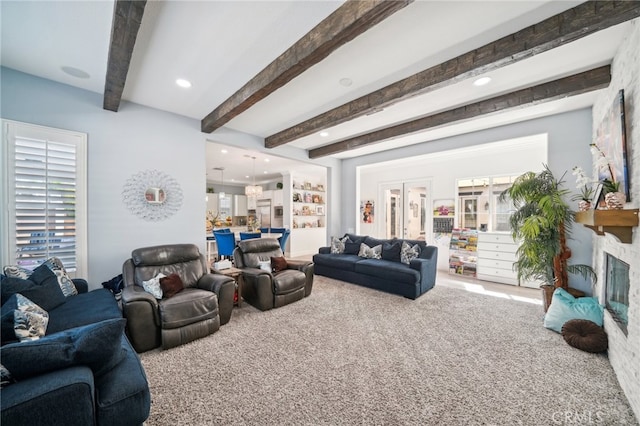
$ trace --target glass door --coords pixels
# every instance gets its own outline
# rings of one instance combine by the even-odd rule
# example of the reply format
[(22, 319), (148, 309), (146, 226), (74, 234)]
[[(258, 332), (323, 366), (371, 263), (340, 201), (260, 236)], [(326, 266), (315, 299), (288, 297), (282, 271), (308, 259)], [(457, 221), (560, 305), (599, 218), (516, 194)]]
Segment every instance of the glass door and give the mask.
[(401, 238), (419, 240), (425, 240), (427, 213), (427, 189), (423, 184), (413, 183), (396, 183), (382, 186), (384, 213), (384, 232), (385, 238)]

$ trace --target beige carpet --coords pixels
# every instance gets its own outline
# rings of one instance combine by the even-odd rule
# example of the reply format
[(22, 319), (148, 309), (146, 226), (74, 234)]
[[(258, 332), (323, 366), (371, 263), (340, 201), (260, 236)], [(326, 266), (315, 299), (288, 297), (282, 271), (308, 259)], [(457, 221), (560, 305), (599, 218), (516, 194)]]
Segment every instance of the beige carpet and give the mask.
[(318, 276), (311, 297), (279, 309), (262, 312), (246, 304), (234, 312), (231, 321), (211, 336), (168, 351), (155, 350), (141, 355), (151, 386), (152, 405), (148, 425), (519, 425), (597, 424), (602, 425), (638, 425), (605, 355), (588, 354), (568, 346), (559, 334), (543, 328), (541, 306), (438, 286), (415, 301)]

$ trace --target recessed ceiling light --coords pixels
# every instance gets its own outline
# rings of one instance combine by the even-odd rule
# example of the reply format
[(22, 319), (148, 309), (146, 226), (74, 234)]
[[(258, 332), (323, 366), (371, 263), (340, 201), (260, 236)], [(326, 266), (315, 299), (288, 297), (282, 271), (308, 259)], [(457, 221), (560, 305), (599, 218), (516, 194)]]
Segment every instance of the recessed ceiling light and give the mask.
[(353, 81), (349, 78), (343, 78), (339, 80), (340, 85), (345, 86), (343, 87), (348, 87), (352, 85)]
[(249, 175), (245, 175), (245, 178), (249, 178)]
[(86, 79), (90, 78), (90, 74), (80, 69), (74, 67), (68, 66), (62, 66), (61, 69), (62, 71), (71, 76), (78, 78)]
[(221, 153), (226, 154), (228, 151), (226, 149), (222, 149), (221, 152)]
[(473, 85), (478, 86), (482, 86), (487, 84), (492, 81), (490, 77), (481, 77), (473, 82)]
[(322, 137), (326, 137), (329, 136), (329, 133), (325, 131), (322, 132), (321, 131), (319, 135)]
[(270, 162), (270, 159), (269, 158), (265, 158), (264, 161), (265, 162)]
[(262, 173), (267, 174), (268, 174), (268, 170), (267, 172), (266, 170)]
[(181, 87), (184, 88), (189, 88), (193, 85), (188, 80), (179, 78), (179, 79), (176, 80), (176, 84)]

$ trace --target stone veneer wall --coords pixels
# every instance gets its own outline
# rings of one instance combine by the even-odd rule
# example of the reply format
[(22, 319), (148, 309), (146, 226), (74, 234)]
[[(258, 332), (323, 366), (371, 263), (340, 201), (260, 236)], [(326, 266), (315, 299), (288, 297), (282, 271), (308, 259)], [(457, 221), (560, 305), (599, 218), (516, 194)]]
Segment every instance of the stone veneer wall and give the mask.
[[(608, 252), (630, 265), (630, 278), (628, 330), (627, 336), (621, 331), (609, 313), (605, 310), (604, 326), (609, 338), (609, 358), (621, 386), (637, 418), (640, 419), (640, 262), (640, 228), (636, 227), (633, 232), (632, 244), (620, 244), (613, 236), (607, 235), (599, 237), (594, 235), (594, 266), (598, 274), (599, 281), (594, 294), (604, 303), (604, 252)], [(624, 89), (625, 102), (627, 147), (631, 200), (624, 208), (639, 208), (640, 202), (640, 19), (635, 19), (631, 24), (631, 28), (615, 55), (612, 65), (612, 81), (607, 90), (599, 96), (593, 107), (593, 134), (613, 102), (619, 90)]]

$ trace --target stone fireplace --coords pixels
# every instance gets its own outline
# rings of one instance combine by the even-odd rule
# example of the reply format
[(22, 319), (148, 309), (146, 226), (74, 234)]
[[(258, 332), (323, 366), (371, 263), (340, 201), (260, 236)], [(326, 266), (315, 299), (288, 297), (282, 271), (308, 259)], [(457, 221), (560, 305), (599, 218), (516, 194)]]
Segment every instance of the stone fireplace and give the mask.
[[(604, 313), (604, 325), (609, 341), (608, 357), (620, 384), (635, 414), (636, 418), (640, 419), (640, 264), (640, 227), (633, 228), (631, 243), (624, 243), (609, 234), (592, 237), (593, 247), (593, 264), (598, 276), (598, 281), (594, 289), (594, 294), (604, 306), (608, 306)], [(630, 200), (625, 204), (624, 209), (634, 209), (640, 207), (640, 83), (640, 48), (640, 18), (630, 22), (630, 28), (612, 61), (612, 79), (610, 85), (597, 98), (592, 110), (593, 118), (592, 128), (594, 134), (619, 90), (623, 89), (625, 94), (625, 107), (626, 141), (630, 188)], [(627, 282), (622, 284), (617, 283), (619, 279)]]

